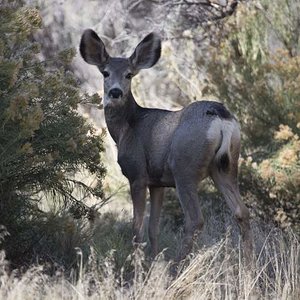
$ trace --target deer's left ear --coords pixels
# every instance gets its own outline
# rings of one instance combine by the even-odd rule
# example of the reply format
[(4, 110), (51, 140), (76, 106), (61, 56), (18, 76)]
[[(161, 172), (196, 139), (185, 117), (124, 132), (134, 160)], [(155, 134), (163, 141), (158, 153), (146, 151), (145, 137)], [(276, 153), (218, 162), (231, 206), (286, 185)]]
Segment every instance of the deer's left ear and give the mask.
[(161, 54), (161, 42), (160, 38), (157, 34), (152, 32), (148, 35), (139, 43), (134, 52), (130, 57), (129, 60), (135, 70), (138, 71), (141, 69), (146, 69), (151, 67), (156, 64), (156, 63), (159, 59)]

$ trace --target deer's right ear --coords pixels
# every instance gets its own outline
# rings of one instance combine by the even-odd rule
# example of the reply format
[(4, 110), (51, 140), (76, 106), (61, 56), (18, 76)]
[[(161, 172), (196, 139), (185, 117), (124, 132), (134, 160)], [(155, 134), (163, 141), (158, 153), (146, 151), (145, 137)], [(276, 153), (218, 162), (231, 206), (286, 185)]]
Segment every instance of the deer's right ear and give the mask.
[(80, 51), (81, 55), (86, 62), (93, 65), (96, 65), (101, 68), (102, 67), (106, 64), (109, 58), (109, 56), (107, 52), (106, 51), (105, 46), (101, 39), (99, 37), (94, 31), (90, 29), (86, 29), (83, 34), (81, 38), (80, 47)]

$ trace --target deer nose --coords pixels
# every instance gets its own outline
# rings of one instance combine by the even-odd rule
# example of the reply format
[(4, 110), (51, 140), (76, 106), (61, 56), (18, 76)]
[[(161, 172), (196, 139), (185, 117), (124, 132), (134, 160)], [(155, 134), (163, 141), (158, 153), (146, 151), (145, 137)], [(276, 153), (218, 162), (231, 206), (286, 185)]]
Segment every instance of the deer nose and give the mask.
[(112, 98), (118, 98), (123, 96), (123, 94), (122, 90), (121, 90), (117, 88), (114, 88), (110, 90), (108, 94), (109, 97)]

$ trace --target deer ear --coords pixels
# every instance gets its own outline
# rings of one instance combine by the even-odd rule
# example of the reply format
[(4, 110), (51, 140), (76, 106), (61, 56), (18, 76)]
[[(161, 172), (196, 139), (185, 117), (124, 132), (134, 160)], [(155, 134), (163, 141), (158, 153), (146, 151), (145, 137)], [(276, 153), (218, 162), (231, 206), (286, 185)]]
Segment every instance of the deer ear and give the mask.
[(152, 32), (148, 35), (139, 43), (134, 52), (130, 57), (129, 60), (133, 67), (134, 68), (138, 71), (141, 69), (146, 69), (151, 67), (156, 64), (156, 63), (159, 59), (161, 54), (161, 42), (160, 38), (157, 34)]
[(86, 62), (90, 64), (99, 66), (100, 68), (104, 66), (107, 62), (109, 58), (109, 56), (107, 52), (106, 51), (105, 46), (101, 39), (99, 37), (94, 31), (90, 29), (86, 29), (83, 34), (81, 38), (80, 45), (80, 47), (79, 47), (81, 55)]

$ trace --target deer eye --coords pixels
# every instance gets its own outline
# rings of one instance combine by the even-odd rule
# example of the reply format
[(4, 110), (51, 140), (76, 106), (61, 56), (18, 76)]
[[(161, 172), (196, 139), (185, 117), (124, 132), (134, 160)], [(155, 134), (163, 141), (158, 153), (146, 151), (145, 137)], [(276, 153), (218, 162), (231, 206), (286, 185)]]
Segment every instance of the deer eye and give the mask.
[(135, 75), (133, 73), (129, 73), (125, 76), (126, 79), (130, 79)]
[(110, 74), (106, 71), (103, 71), (102, 74), (105, 78), (109, 77)]

